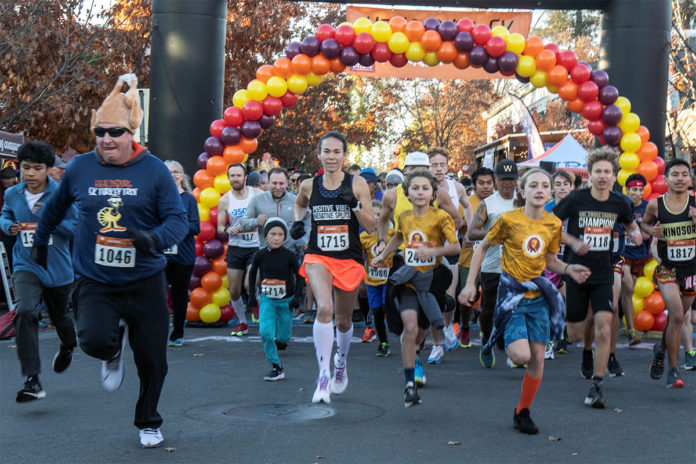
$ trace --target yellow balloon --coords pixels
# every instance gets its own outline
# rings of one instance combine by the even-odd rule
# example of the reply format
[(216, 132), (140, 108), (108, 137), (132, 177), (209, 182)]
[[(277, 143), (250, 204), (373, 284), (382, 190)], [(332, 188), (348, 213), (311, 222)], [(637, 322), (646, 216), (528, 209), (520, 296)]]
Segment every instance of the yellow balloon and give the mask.
[(614, 105), (618, 106), (621, 110), (624, 115), (630, 112), (631, 108), (631, 104), (629, 100), (625, 97), (621, 96), (620, 95), (614, 103)]
[(507, 40), (510, 34), (508, 29), (501, 25), (500, 25), (493, 27), (491, 30), (491, 36), (499, 36)]
[(243, 106), (249, 99), (248, 93), (246, 89), (241, 89), (237, 91), (236, 91), (233, 96), (233, 105), (238, 108), (241, 109)]
[(222, 282), (222, 284), (221, 285), (226, 288), (230, 287), (229, 286), (229, 282), (227, 274), (223, 275), (221, 280)]
[(634, 173), (636, 172), (634, 171), (630, 171), (623, 169), (621, 169), (617, 174), (617, 181), (620, 185), (625, 186), (626, 181), (629, 176)]
[(647, 278), (652, 279), (656, 268), (658, 265), (657, 261), (653, 258), (651, 261), (647, 263), (644, 267), (644, 274)]
[(531, 78), (537, 71), (536, 62), (534, 57), (524, 55), (519, 57), (518, 63), (516, 71), (520, 76), (525, 77)]
[(634, 314), (644, 309), (644, 302), (643, 298), (641, 298), (634, 294), (633, 296), (632, 294), (632, 301), (634, 310)]
[(268, 92), (271, 96), (279, 98), (283, 96), (287, 91), (287, 85), (286, 80), (278, 76), (274, 76), (269, 78), (266, 84), (266, 88)]
[(383, 21), (376, 21), (371, 27), (370, 33), (374, 40), (379, 43), (388, 42), (392, 35), (392, 31), (390, 26), (387, 22)]
[(547, 90), (551, 93), (557, 93), (558, 89), (556, 85), (551, 84), (547, 83), (546, 86)]
[(423, 62), (430, 66), (437, 66), (440, 62), (436, 52), (426, 52), (424, 59), (423, 57)]
[(292, 92), (296, 94), (302, 94), (307, 89), (308, 83), (306, 77), (297, 74), (293, 74), (288, 78), (287, 83), (288, 89)]
[(226, 288), (221, 286), (219, 289), (212, 293), (211, 298), (212, 303), (220, 307), (227, 306), (230, 302), (230, 298), (231, 298), (229, 290)]
[(266, 86), (262, 81), (255, 79), (247, 84), (247, 96), (252, 100), (259, 101), (259, 102), (264, 100), (268, 94)]
[(522, 34), (518, 33), (513, 33), (508, 36), (506, 41), (507, 45), (506, 49), (518, 55), (522, 53), (526, 45), (526, 40)]
[(642, 141), (639, 135), (634, 132), (630, 133), (625, 133), (622, 137), (620, 144), (622, 151), (627, 152), (632, 152), (634, 153), (639, 150), (642, 144)]
[(530, 77), (530, 82), (533, 86), (538, 88), (545, 87), (547, 83), (546, 80), (546, 74), (544, 71), (538, 70)]
[(353, 24), (353, 28), (355, 31), (356, 35), (360, 33), (365, 32), (369, 33), (372, 27), (372, 23), (369, 19), (365, 17), (361, 17), (356, 20)]
[(414, 42), (409, 44), (408, 48), (405, 53), (407, 59), (412, 62), (417, 62), (422, 61), (425, 57), (426, 52), (425, 51), (420, 43), (421, 42)]
[(198, 206), (199, 218), (201, 222), (209, 221), (210, 219), (210, 209), (205, 206), (201, 204), (198, 204)]
[(400, 54), (404, 53), (408, 50), (409, 46), (409, 39), (403, 32), (397, 32), (392, 34), (388, 42), (388, 46), (391, 52), (395, 54)]
[(627, 152), (622, 154), (619, 158), (619, 163), (621, 168), (627, 171), (635, 171), (638, 167), (640, 163), (640, 159), (636, 154), (631, 152)]
[(654, 290), (654, 285), (652, 281), (644, 276), (640, 276), (636, 281), (634, 289), (634, 294), (641, 298), (644, 298), (651, 294)]
[(638, 115), (634, 113), (630, 112), (630, 113), (624, 115), (622, 119), (618, 125), (624, 134), (635, 132), (639, 128), (640, 124), (640, 119)]
[(214, 189), (222, 195), (231, 189), (231, 185), (228, 178), (226, 174), (222, 174), (214, 177)]
[(209, 303), (201, 308), (199, 313), (201, 321), (207, 323), (213, 323), (217, 322), (220, 318), (221, 314), (220, 306), (212, 303)]
[(207, 187), (200, 192), (199, 198), (199, 202), (207, 208), (211, 208), (216, 207), (218, 203), (221, 195), (218, 191), (211, 187)]
[(323, 80), (323, 76), (314, 74), (314, 73), (310, 71), (305, 77), (307, 82), (309, 86), (316, 86), (320, 84)]

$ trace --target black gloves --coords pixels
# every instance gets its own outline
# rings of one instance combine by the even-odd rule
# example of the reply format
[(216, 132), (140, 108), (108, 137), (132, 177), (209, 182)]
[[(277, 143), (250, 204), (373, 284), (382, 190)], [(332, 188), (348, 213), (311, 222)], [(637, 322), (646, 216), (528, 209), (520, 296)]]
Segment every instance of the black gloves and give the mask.
[(31, 249), (31, 258), (38, 264), (45, 269), (47, 269), (47, 265), (48, 245), (38, 245), (34, 244)]
[(133, 237), (133, 244), (137, 251), (145, 255), (153, 256), (159, 252), (160, 250), (159, 244), (157, 238), (154, 233), (137, 229), (132, 229)]
[(291, 301), (290, 300), (289, 306), (291, 310), (296, 310), (294, 309), (300, 308), (303, 299), (301, 294), (295, 294)]
[(355, 209), (359, 204), (358, 200), (354, 195), (352, 187), (346, 185), (342, 185), (339, 189), (338, 194), (338, 198), (339, 198), (347, 203), (351, 209)]
[(292, 239), (296, 240), (300, 238), (305, 235), (305, 231), (304, 222), (300, 220), (301, 221), (294, 221), (292, 226), (291, 227), (290, 231), (290, 235)]

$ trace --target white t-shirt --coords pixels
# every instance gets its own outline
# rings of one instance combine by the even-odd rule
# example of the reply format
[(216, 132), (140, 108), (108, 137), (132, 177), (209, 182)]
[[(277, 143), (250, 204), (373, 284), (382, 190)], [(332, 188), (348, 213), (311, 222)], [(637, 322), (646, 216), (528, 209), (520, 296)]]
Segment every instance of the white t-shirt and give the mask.
[[(486, 206), (488, 219), (484, 225), (484, 229), (487, 233), (496, 221), (503, 213), (514, 209), (514, 199), (516, 194), (513, 194), (513, 198), (509, 199), (503, 199), (497, 191), (492, 195), (488, 197), (484, 200)], [(483, 260), (480, 272), (501, 274), (501, 263), (502, 245), (495, 245), (489, 247)]]
[(27, 188), (26, 190), (25, 188), (24, 193), (25, 197), (28, 203), (30, 211), (31, 210), (33, 210), (38, 200), (42, 197), (44, 193), (43, 191), (35, 194), (30, 193)]

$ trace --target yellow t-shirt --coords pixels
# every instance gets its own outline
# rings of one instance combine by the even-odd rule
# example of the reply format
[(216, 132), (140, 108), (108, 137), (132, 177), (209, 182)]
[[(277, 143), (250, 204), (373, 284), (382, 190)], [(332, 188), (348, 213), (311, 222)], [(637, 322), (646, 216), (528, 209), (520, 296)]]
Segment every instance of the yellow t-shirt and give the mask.
[[(491, 245), (502, 244), (501, 269), (520, 282), (526, 282), (541, 275), (546, 266), (545, 258), (547, 253), (557, 254), (560, 248), (561, 234), (561, 221), (554, 215), (544, 211), (542, 219), (536, 220), (528, 218), (521, 207), (504, 213), (497, 220), (487, 234), (487, 238)], [(535, 298), (541, 295), (541, 291), (530, 291), (525, 293), (525, 298)]]
[[(365, 271), (367, 276), (365, 280), (366, 285), (377, 286), (387, 283), (388, 278), (393, 259), (393, 255), (389, 257), (378, 267), (372, 267), (371, 262), (375, 256), (374, 248), (378, 241), (377, 233), (369, 234), (364, 230), (360, 235), (360, 239), (365, 259)], [(386, 240), (386, 244), (392, 238), (395, 232), (393, 228), (389, 228)]]
[(405, 264), (413, 267), (420, 272), (426, 272), (440, 264), (441, 257), (430, 257), (424, 260), (419, 259), (415, 253), (417, 249), (425, 247), (431, 248), (444, 246), (445, 240), (455, 244), (457, 240), (453, 218), (444, 211), (431, 206), (427, 213), (420, 217), (416, 217), (412, 210), (401, 213), (396, 231), (404, 240), (404, 260)]
[[(413, 206), (403, 189), (403, 184), (399, 184), (396, 188), (396, 201), (394, 209), (394, 229), (398, 230), (399, 220), (399, 216), (404, 212), (413, 210)], [(404, 250), (405, 246), (405, 243), (399, 247), (399, 250)], [(437, 207), (437, 200), (435, 199), (433, 203), (433, 207)]]
[[(458, 262), (458, 266), (465, 267), (470, 267), (470, 265), (474, 250), (479, 241), (470, 241), (466, 240), (463, 245)], [(481, 201), (475, 194), (471, 194), (469, 198), (473, 211), (475, 212), (479, 205)]]

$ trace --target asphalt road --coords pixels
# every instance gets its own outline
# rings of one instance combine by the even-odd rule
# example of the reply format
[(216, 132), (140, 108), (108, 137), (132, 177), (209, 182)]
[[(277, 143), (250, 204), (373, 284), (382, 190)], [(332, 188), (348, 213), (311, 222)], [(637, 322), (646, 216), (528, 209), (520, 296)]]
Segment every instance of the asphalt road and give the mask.
[(160, 403), (165, 441), (162, 448), (140, 450), (137, 429), (131, 424), (139, 384), (129, 348), (126, 355), (126, 377), (120, 390), (111, 394), (100, 388), (98, 361), (77, 350), (71, 367), (63, 374), (52, 373), (50, 363), (59, 343), (53, 329), (39, 335), (44, 372), (40, 378), (48, 396), (42, 400), (18, 405), (14, 396), (22, 384), (14, 341), (0, 341), (0, 460), (4, 463), (199, 463), (342, 463), (365, 462), (390, 463), (551, 463), (696, 462), (696, 371), (681, 372), (687, 388), (669, 391), (663, 381), (651, 381), (647, 371), (652, 358), (647, 342), (629, 351), (622, 336), (617, 356), (627, 376), (606, 380), (604, 390), (610, 406), (604, 410), (593, 410), (582, 404), (590, 383), (580, 377), (580, 347), (572, 347), (570, 353), (547, 362), (545, 374), (531, 412), (541, 432), (535, 436), (525, 436), (512, 429), (512, 412), (518, 401), (523, 370), (506, 368), (504, 354), (498, 350), (496, 367), (485, 370), (478, 362), (478, 348), (448, 352), (440, 366), (426, 366), (427, 386), (420, 390), (423, 405), (406, 409), (402, 400), (403, 380), (397, 339), (392, 336), (392, 357), (375, 358), (376, 344), (353, 343), (348, 360), (349, 387), (343, 395), (333, 395), (331, 405), (310, 405), (317, 368), (311, 336), (311, 326), (295, 326), (292, 345), (281, 354), (287, 378), (275, 384), (261, 380), (268, 368), (255, 326), (243, 340), (228, 336), (229, 329), (187, 328), (184, 348), (169, 348), (169, 371)]

